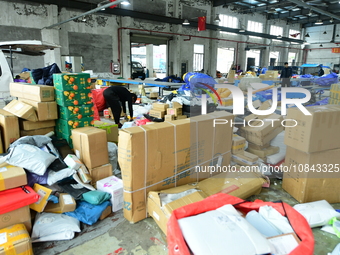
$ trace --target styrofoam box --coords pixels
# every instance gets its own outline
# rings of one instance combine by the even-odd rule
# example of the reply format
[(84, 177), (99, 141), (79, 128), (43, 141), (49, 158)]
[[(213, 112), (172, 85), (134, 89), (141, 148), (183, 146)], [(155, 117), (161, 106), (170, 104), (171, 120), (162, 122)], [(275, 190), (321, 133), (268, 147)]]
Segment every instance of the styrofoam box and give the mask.
[(97, 180), (96, 186), (97, 184), (97, 190), (103, 191), (108, 193), (111, 194), (112, 211), (115, 212), (123, 208), (123, 184), (122, 180), (114, 176), (111, 176), (98, 181)]

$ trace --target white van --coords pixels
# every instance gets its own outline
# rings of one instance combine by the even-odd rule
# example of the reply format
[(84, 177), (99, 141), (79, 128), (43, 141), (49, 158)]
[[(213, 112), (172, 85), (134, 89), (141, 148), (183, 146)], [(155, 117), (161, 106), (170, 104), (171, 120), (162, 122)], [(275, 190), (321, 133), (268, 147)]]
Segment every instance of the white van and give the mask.
[[(33, 56), (42, 56), (45, 54), (44, 50), (52, 50), (61, 46), (50, 43), (34, 40), (23, 40), (21, 41), (14, 41), (0, 42), (0, 99), (5, 99), (10, 97), (9, 90), (9, 86), (10, 82), (13, 82), (13, 54), (21, 54)], [(5, 58), (8, 57), (9, 61)]]

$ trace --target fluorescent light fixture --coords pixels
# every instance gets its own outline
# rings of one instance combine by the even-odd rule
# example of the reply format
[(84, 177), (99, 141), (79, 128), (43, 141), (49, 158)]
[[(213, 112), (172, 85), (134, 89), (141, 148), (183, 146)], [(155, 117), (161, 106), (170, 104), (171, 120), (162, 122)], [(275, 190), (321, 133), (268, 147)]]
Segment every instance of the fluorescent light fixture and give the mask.
[(273, 7), (271, 7), (268, 11), (268, 13), (276, 13), (277, 12), (275, 8)]
[(316, 21), (315, 24), (318, 25), (322, 25), (323, 23), (324, 22), (320, 19)]
[(126, 0), (120, 3), (123, 5), (130, 5), (130, 2), (128, 0)]
[(323, 47), (322, 43), (321, 45), (320, 43), (319, 47)]
[(187, 20), (189, 19), (185, 19), (182, 24), (185, 25), (189, 25), (191, 23)]
[(333, 18), (328, 22), (333, 23), (334, 21), (334, 19)]
[(308, 33), (304, 36), (306, 37), (310, 37), (309, 33)]
[(325, 32), (324, 30), (323, 34), (327, 34), (326, 30)]
[(219, 14), (216, 14), (216, 16), (214, 20), (214, 22), (221, 22), (220, 17), (219, 19)]
[(240, 29), (239, 32), (241, 33), (245, 32), (245, 29)]

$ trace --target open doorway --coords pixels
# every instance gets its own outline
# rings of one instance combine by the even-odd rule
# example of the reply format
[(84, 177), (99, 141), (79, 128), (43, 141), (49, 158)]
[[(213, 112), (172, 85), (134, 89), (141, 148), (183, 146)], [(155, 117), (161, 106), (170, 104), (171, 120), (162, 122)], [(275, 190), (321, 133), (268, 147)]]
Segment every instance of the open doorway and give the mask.
[[(130, 38), (131, 44), (131, 63), (135, 64), (139, 63), (143, 68), (144, 73), (146, 78), (152, 78), (154, 79), (159, 78), (161, 79), (168, 76), (168, 42), (171, 38), (167, 37), (155, 36), (151, 35), (139, 34), (131, 34)], [(131, 65), (131, 77), (135, 78), (134, 71)]]
[(259, 66), (260, 62), (260, 50), (248, 50), (246, 54), (247, 62), (246, 71), (255, 71), (258, 66)]

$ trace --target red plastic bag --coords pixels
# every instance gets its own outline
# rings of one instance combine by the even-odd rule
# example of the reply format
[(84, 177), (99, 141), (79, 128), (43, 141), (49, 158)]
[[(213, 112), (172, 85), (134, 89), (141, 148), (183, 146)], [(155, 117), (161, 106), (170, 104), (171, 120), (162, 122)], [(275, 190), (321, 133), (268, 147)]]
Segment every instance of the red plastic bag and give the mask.
[(98, 111), (102, 111), (107, 108), (106, 101), (103, 95), (103, 91), (107, 88), (101, 88), (99, 89), (95, 89), (91, 90), (92, 94), (92, 96), (93, 102)]
[(239, 198), (223, 193), (218, 193), (198, 202), (187, 205), (174, 210), (167, 224), (167, 232), (168, 254), (173, 255), (189, 255), (191, 254), (182, 234), (181, 230), (178, 223), (179, 219), (195, 215), (209, 211), (214, 210), (227, 204), (232, 204), (237, 209), (245, 213), (254, 210), (258, 211), (259, 207), (267, 205), (274, 208), (284, 216), (287, 217), (296, 234), (301, 241), (298, 247), (297, 247), (288, 255), (313, 255), (314, 247), (314, 239), (312, 231), (309, 225), (303, 216), (289, 205), (283, 202), (278, 203), (270, 202), (264, 202), (261, 200), (256, 200), (253, 202), (248, 202)]

